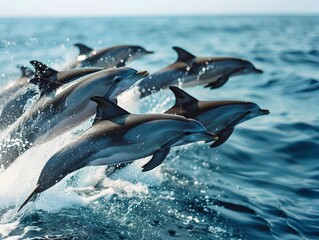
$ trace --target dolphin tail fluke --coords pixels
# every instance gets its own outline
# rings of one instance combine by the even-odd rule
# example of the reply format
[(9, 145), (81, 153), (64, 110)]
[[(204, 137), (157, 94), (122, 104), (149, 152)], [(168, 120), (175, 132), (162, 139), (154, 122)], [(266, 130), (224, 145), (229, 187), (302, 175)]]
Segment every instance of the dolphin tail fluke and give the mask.
[(39, 191), (39, 186), (38, 184), (29, 196), (23, 203), (18, 210), (18, 213), (31, 199), (31, 198), (35, 197), (37, 193), (38, 195)]

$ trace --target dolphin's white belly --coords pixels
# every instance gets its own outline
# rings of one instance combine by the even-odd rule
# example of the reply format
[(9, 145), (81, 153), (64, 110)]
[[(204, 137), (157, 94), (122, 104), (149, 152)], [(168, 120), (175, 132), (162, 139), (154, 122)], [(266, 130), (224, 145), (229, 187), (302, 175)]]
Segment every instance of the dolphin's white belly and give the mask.
[(124, 145), (118, 146), (113, 146), (103, 149), (92, 156), (90, 158), (88, 166), (89, 165), (95, 166), (98, 165), (105, 165), (123, 163), (136, 160), (144, 157), (152, 155), (158, 148), (153, 146), (143, 146), (143, 144), (139, 143), (135, 143), (133, 144)]

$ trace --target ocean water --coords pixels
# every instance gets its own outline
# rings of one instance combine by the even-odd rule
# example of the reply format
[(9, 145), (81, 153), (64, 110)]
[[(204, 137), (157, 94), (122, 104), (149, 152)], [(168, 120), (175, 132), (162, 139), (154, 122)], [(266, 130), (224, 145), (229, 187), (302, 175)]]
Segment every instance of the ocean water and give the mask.
[[(17, 159), (12, 166), (0, 174), (0, 239), (211, 239), (319, 239), (319, 233), (319, 67), (319, 16), (238, 16), (216, 17), (205, 16), (201, 17), (79, 18), (51, 19), (0, 19), (0, 83), (2, 87), (19, 76), (16, 64), (27, 64), (31, 60), (40, 60), (57, 69), (61, 69), (78, 54), (72, 44), (82, 42), (96, 48), (100, 48), (120, 44), (134, 44), (141, 45), (157, 53), (127, 64), (132, 67), (153, 72), (175, 61), (176, 55), (170, 47), (180, 46), (199, 56), (231, 56), (244, 58), (253, 62), (256, 67), (264, 70), (263, 75), (250, 75), (231, 78), (229, 82), (219, 89), (211, 90), (199, 86), (185, 89), (199, 100), (212, 100), (229, 99), (253, 101), (263, 108), (269, 109), (271, 114), (240, 124), (227, 142), (218, 148), (210, 149), (207, 145), (199, 143), (174, 149), (160, 167), (148, 173), (142, 173), (140, 168), (145, 160), (137, 161), (108, 177), (106, 167), (92, 167), (83, 169), (71, 175), (41, 195), (37, 201), (28, 205), (21, 213), (17, 214), (17, 209), (33, 189), (41, 168), (55, 151), (82, 132), (89, 124), (82, 125), (74, 132), (69, 132), (52, 141), (32, 148)], [(171, 107), (174, 101), (172, 94), (167, 90), (152, 95), (139, 101), (129, 94), (121, 96), (119, 105), (133, 112), (162, 112)]]

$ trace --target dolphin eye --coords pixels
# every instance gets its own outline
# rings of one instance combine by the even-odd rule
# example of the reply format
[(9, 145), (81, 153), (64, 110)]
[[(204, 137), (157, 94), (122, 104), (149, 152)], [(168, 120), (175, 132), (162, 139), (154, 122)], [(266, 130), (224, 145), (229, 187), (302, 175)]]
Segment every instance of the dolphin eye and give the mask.
[(186, 130), (185, 135), (190, 135), (192, 133), (188, 131), (187, 132)]
[(246, 111), (246, 114), (250, 114), (252, 112), (250, 111)]
[(116, 83), (120, 82), (120, 78), (117, 76), (116, 76), (113, 81)]

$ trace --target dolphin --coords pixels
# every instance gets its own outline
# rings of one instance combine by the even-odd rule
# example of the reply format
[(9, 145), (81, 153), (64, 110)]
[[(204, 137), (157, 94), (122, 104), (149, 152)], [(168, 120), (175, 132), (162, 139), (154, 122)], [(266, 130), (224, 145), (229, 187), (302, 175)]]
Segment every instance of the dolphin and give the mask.
[[(169, 87), (175, 96), (175, 105), (165, 112), (165, 114), (172, 114), (179, 115), (199, 121), (208, 131), (217, 135), (219, 139), (210, 145), (211, 148), (219, 146), (225, 142), (232, 134), (236, 125), (256, 117), (269, 114), (269, 110), (264, 109), (260, 109), (260, 107), (254, 103), (250, 102), (238, 101), (200, 101), (188, 94), (186, 92), (175, 86), (171, 86)], [(118, 164), (107, 170), (106, 174), (109, 176), (116, 171), (128, 165), (128, 162), (123, 164)]]
[(21, 74), (20, 78), (16, 79), (17, 80), (11, 82), (0, 91), (0, 102), (2, 103), (7, 102), (8, 99), (11, 99), (12, 95), (24, 88), (27, 84), (28, 86), (28, 80), (34, 76), (34, 71), (27, 67), (23, 65), (17, 65), (21, 72)]
[(174, 106), (165, 112), (168, 114), (175, 114), (194, 119), (198, 121), (209, 131), (217, 135), (219, 139), (211, 145), (212, 148), (219, 146), (225, 142), (230, 137), (234, 130), (235, 126), (243, 122), (259, 116), (270, 114), (269, 110), (262, 109), (256, 104), (251, 102), (237, 101), (200, 101), (188, 94), (184, 91), (174, 86), (169, 87), (175, 96), (176, 101)]
[(179, 47), (173, 47), (178, 56), (176, 62), (150, 75), (138, 84), (141, 98), (163, 89), (167, 88), (172, 85), (180, 85), (184, 87), (199, 85), (203, 85), (212, 89), (220, 87), (226, 83), (231, 76), (253, 73), (262, 73), (262, 70), (255, 68), (253, 64), (249, 61), (237, 58), (225, 57), (197, 57), (185, 50)]
[[(105, 68), (97, 67), (90, 67), (75, 69), (66, 70), (58, 71), (49, 67), (43, 63), (35, 60), (33, 60), (29, 62), (34, 66), (35, 70), (35, 78), (45, 78), (51, 81), (46, 81), (45, 85), (41, 80), (40, 82), (31, 79), (30, 82), (34, 84), (38, 85), (40, 92), (41, 96), (46, 95), (57, 89), (58, 85), (53, 83), (58, 82), (64, 84), (69, 83), (82, 77), (90, 74), (93, 73), (103, 70)], [(53, 81), (51, 85), (50, 83)]]
[[(25, 112), (28, 101), (32, 98), (38, 95), (38, 99), (55, 91), (60, 85), (59, 83), (63, 84), (71, 82), (83, 76), (102, 70), (104, 68), (85, 68), (75, 69), (63, 71), (57, 71), (38, 61), (34, 60), (29, 62), (31, 63), (35, 69), (34, 78), (28, 81), (39, 86), (37, 90), (34, 86), (27, 86), (24, 91), (19, 91), (14, 94), (12, 98), (4, 107), (0, 115), (0, 129), (4, 129), (13, 123)], [(38, 81), (37, 78), (45, 78), (50, 81)], [(38, 91), (39, 88), (40, 94)]]
[(69, 174), (81, 168), (88, 166), (95, 166), (106, 165), (129, 162), (152, 155), (151, 160), (141, 168), (145, 171), (152, 170), (161, 164), (169, 153), (170, 148), (177, 145), (199, 141), (213, 141), (217, 139), (215, 135), (208, 133), (204, 127), (197, 121), (180, 116), (165, 114), (131, 114), (105, 98), (99, 97), (90, 98), (97, 103), (97, 111), (95, 120), (91, 128), (53, 155), (44, 166), (41, 172), (35, 188), (31, 194), (21, 206), (18, 211), (22, 209), (25, 204), (37, 195), (53, 186)]
[[(123, 67), (111, 69), (102, 70), (83, 77), (72, 83), (67, 84), (65, 87), (61, 86), (54, 98), (41, 98), (30, 110), (25, 112), (12, 126), (7, 134), (7, 138), (0, 142), (0, 146), (4, 149), (1, 153), (1, 164), (6, 168), (20, 155), (33, 145), (52, 139), (58, 135), (80, 124), (95, 114), (95, 108), (94, 103), (90, 101), (90, 97), (95, 96), (101, 96), (114, 99), (121, 93), (126, 90), (134, 83), (138, 80), (147, 76), (148, 72), (139, 72), (131, 68)], [(47, 81), (45, 78), (41, 80)]]
[(153, 53), (153, 51), (148, 51), (144, 48), (140, 46), (130, 45), (121, 45), (95, 50), (81, 43), (77, 43), (73, 45), (79, 48), (79, 54), (76, 60), (68, 65), (65, 69), (69, 69), (81, 67), (101, 67), (106, 68), (121, 67), (125, 66), (126, 62), (136, 59), (145, 55)]

